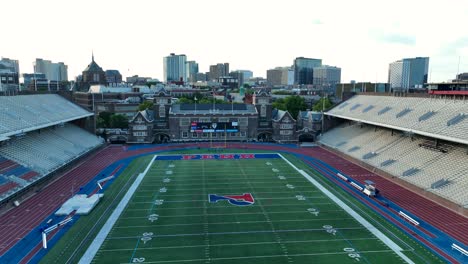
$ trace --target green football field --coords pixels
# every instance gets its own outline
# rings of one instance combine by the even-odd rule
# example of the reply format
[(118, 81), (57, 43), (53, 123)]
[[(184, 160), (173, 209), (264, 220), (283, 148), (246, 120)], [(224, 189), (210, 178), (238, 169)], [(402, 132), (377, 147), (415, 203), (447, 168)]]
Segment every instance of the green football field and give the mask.
[[(93, 263), (227, 263), (404, 263), (403, 259), (329, 198), (286, 162), (279, 159), (268, 159), (204, 160), (155, 161), (132, 198), (94, 258)], [(242, 206), (234, 205), (225, 200), (209, 203), (208, 194), (225, 195), (241, 195), (250, 193), (254, 197), (254, 204)]]

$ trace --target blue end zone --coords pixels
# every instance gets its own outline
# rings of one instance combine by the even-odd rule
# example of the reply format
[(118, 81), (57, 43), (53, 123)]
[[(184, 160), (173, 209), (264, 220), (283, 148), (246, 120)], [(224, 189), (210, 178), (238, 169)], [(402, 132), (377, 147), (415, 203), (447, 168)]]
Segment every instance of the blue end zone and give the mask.
[(270, 159), (279, 158), (279, 155), (275, 153), (255, 154), (239, 154), (235, 153), (237, 154), (200, 154), (178, 155), (167, 155), (157, 156), (156, 160), (197, 160), (218, 159)]

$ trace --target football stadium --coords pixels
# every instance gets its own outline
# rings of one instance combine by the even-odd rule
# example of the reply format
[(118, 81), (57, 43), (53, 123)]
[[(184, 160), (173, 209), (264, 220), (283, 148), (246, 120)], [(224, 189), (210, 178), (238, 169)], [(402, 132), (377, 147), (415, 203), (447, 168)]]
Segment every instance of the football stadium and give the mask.
[[(432, 95), (416, 97), (391, 95), (372, 95), (363, 93), (355, 95), (328, 109), (321, 118), (324, 131), (305, 145), (298, 141), (252, 142), (245, 140), (227, 140), (226, 126), (210, 133), (224, 133), (225, 137), (197, 136), (197, 140), (168, 141), (161, 144), (111, 144), (93, 133), (94, 113), (56, 94), (8, 96), (0, 96), (0, 263), (297, 263), (468, 263), (468, 162), (468, 104), (463, 95)], [(209, 111), (199, 108), (199, 116), (186, 117), (184, 105), (168, 106), (161, 110), (190, 119), (174, 121), (180, 131), (198, 121), (212, 128)], [(256, 123), (265, 122), (256, 107), (240, 107), (224, 110), (233, 114), (229, 119), (231, 132), (236, 132), (238, 121), (234, 119), (250, 114)], [(296, 118), (280, 112), (271, 115), (272, 122)], [(260, 124), (255, 130), (246, 130), (246, 135), (266, 134)], [(153, 122), (146, 112), (139, 112), (145, 122)], [(194, 135), (198, 132), (186, 130), (187, 134)], [(218, 110), (211, 115), (222, 115)]]

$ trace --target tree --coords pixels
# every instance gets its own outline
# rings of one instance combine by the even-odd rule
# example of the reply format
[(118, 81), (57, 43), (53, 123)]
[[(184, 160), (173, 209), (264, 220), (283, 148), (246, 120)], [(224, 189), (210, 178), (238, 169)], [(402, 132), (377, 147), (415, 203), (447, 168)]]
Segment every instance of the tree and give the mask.
[(139, 105), (138, 110), (141, 111), (148, 109), (152, 109), (154, 105), (153, 102), (149, 101), (145, 101)]
[(118, 128), (123, 129), (128, 128), (128, 120), (124, 115), (118, 114), (113, 114), (110, 119), (111, 127), (114, 128)]
[(286, 110), (285, 100), (282, 98), (280, 98), (275, 101), (274, 101), (272, 105), (273, 107), (274, 108), (282, 110)]
[(307, 109), (307, 103), (306, 105), (305, 100), (303, 97), (295, 95), (296, 96), (289, 96), (285, 98), (285, 105), (287, 110), (294, 118), (298, 116), (299, 111), (303, 111)]
[(192, 104), (194, 103), (193, 100), (190, 99), (186, 97), (181, 97), (180, 99), (179, 97), (178, 103), (181, 104)]
[(96, 124), (97, 128), (107, 128), (107, 125), (104, 119), (100, 117), (98, 117), (96, 121)]
[(100, 112), (98, 116), (98, 120), (97, 121), (101, 126), (102, 127), (110, 127), (110, 119), (112, 115), (112, 113), (108, 112)]
[(281, 98), (277, 100), (273, 103), (273, 107), (282, 110), (287, 110), (291, 115), (291, 116), (295, 117), (298, 115), (299, 111), (302, 111), (307, 109), (307, 105), (304, 98), (296, 95), (292, 96), (289, 96), (283, 99)]
[(323, 97), (320, 100), (315, 103), (312, 109), (314, 111), (321, 112), (322, 110), (326, 110), (330, 108), (333, 105), (331, 101), (327, 96), (327, 98)]

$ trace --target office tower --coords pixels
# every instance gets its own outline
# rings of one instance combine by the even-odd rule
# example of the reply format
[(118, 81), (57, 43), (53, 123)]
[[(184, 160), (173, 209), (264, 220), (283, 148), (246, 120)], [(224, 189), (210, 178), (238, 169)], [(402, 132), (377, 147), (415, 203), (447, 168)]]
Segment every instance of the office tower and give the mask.
[(46, 79), (50, 80), (51, 81), (68, 81), (68, 66), (66, 65), (62, 62), (54, 63), (49, 60), (45, 60), (40, 58), (37, 58), (33, 65), (34, 67), (34, 72), (37, 73), (42, 73), (46, 75)]
[(294, 80), (295, 84), (303, 85), (312, 84), (313, 84), (313, 68), (318, 67), (322, 65), (322, 60), (320, 59), (315, 59), (309, 58), (299, 57), (294, 60), (294, 75), (295, 73)]
[(313, 84), (315, 85), (333, 87), (337, 84), (341, 82), (341, 68), (333, 66), (323, 65), (324, 66), (315, 67), (313, 70)]
[(229, 76), (229, 63), (219, 63), (215, 65), (210, 65), (209, 72), (207, 78), (208, 81), (218, 80), (220, 78), (218, 77)]
[(192, 82), (196, 82), (197, 80), (196, 76), (199, 71), (199, 67), (197, 62), (195, 61), (187, 61), (185, 65), (186, 65), (186, 77), (187, 81)]
[(282, 86), (293, 85), (294, 83), (294, 70), (290, 67), (276, 67), (276, 68), (268, 70), (267, 71), (267, 84), (271, 86)]
[(414, 58), (406, 58), (390, 63), (389, 68), (389, 73), (388, 78), (391, 88), (393, 89), (406, 91), (410, 89), (417, 88), (422, 88), (425, 83), (427, 83), (429, 61), (429, 57), (418, 57)]
[(171, 53), (170, 56), (164, 57), (163, 61), (164, 65), (163, 64), (164, 72), (164, 80), (166, 83), (170, 82), (187, 81), (186, 68), (186, 55), (182, 54), (180, 55), (176, 55), (173, 53)]

